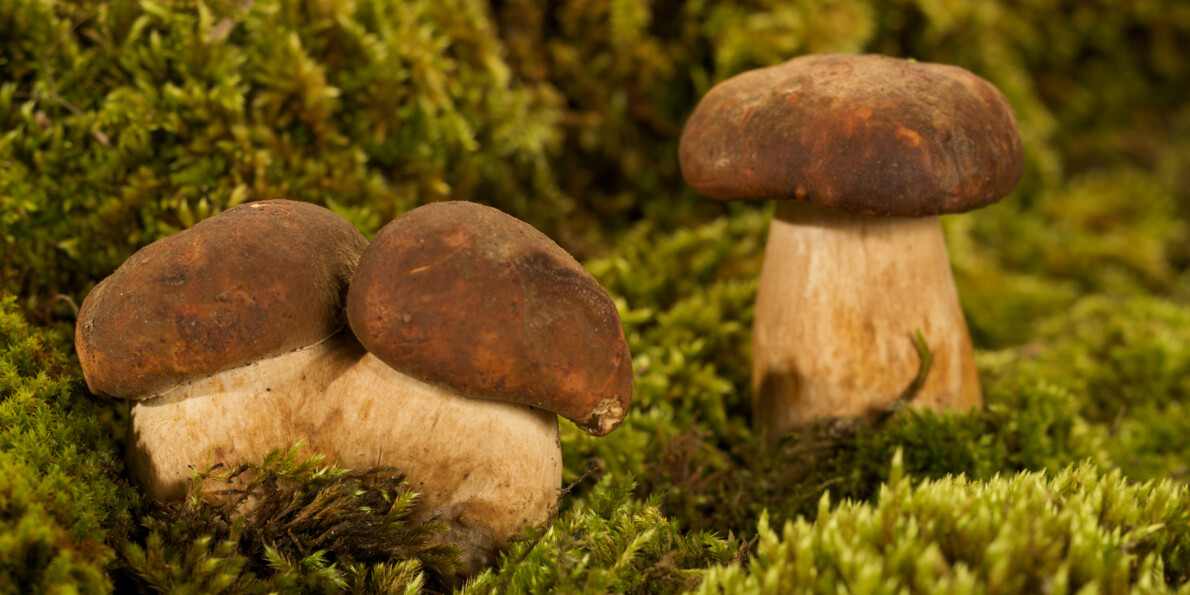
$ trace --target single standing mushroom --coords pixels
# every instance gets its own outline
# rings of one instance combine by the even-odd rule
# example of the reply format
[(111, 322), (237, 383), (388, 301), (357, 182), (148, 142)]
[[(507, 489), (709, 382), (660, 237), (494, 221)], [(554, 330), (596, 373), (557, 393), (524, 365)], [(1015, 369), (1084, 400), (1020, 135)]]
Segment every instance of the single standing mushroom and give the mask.
[(344, 304), (350, 280), (367, 241), (351, 224), (324, 207), (276, 199), (237, 206), (141, 249), (89, 293), (81, 306), (75, 341), (87, 386), (96, 395), (138, 400), (132, 409), (133, 437), (129, 446), (130, 471), (151, 497), (161, 500), (181, 498), (193, 467), (208, 461), (235, 463), (262, 458), (271, 448), (294, 443), (313, 428), (293, 425), (273, 401), (316, 402), (328, 383), (354, 362), (326, 341), (345, 326)]
[(777, 200), (758, 293), (753, 334), (754, 415), (770, 448), (784, 435), (820, 418), (871, 415), (898, 397), (913, 383), (921, 364), (914, 337), (920, 330), (934, 358), (932, 367), (913, 404), (935, 408), (968, 408), (982, 402), (968, 331), (955, 292), (938, 215), (972, 210), (998, 201), (1014, 189), (1022, 170), (1022, 146), (1013, 111), (1004, 96), (987, 81), (961, 68), (871, 55), (821, 54), (800, 57), (775, 66), (747, 72), (716, 85), (703, 98), (687, 122), (680, 143), (680, 163), (685, 180), (700, 193), (719, 200)]
[(468, 202), (440, 202), (414, 209), (383, 227), (363, 255), (348, 296), (348, 317), (352, 330), (369, 353), (333, 392), (350, 400), (359, 395), (395, 393), (390, 399), (370, 398), (371, 411), (352, 423), (363, 426), (374, 416), (387, 420), (407, 416), (403, 427), (375, 437), (359, 432), (334, 447), (339, 461), (380, 458), (405, 471), (414, 487), (435, 503), (422, 513), (453, 526), (451, 539), (462, 546), (465, 563), (472, 572), (490, 561), (520, 527), (545, 521), (556, 502), (561, 480), (561, 454), (555, 412), (573, 421), (589, 433), (601, 437), (614, 429), (627, 413), (632, 391), (631, 360), (616, 307), (606, 292), (577, 261), (538, 230), (495, 209)]

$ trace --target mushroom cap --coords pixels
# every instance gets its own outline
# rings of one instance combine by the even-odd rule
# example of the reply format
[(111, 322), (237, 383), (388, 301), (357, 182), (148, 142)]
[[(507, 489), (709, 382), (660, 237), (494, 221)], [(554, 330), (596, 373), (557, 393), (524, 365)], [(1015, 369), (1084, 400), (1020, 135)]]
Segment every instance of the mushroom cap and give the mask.
[(332, 211), (312, 204), (273, 199), (235, 207), (141, 249), (87, 295), (80, 310), (75, 343), (89, 390), (100, 396), (142, 399), (160, 395), (179, 385), (258, 360), (319, 343), (344, 326), (343, 305), (354, 268), (367, 243), (357, 229)]
[(799, 57), (785, 63), (740, 74), (713, 87), (700, 102), (684, 127), (678, 152), (684, 179), (699, 193), (721, 200), (801, 199), (820, 207), (870, 215), (913, 217), (968, 211), (996, 202), (1014, 189), (1023, 168), (1022, 145), (1013, 111), (1002, 93), (987, 81), (959, 67), (870, 55), (819, 54)]
[(381, 230), (364, 253), (349, 292), (347, 311), (351, 327), (362, 344), (375, 356), (398, 371), (422, 381), (470, 396), (525, 404), (559, 413), (595, 436), (608, 434), (623, 420), (633, 392), (631, 360), (616, 307), (605, 290), (572, 256), (535, 228), (493, 208), (466, 202), (439, 202), (417, 208), (392, 221)]

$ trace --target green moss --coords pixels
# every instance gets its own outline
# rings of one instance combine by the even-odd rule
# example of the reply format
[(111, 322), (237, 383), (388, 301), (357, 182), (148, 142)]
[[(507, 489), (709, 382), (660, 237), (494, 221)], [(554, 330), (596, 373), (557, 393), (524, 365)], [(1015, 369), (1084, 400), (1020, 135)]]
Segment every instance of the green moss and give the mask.
[(1108, 456), (1130, 476), (1137, 479), (1184, 477), (1190, 448), (1184, 404), (1190, 393), (1190, 307), (1152, 296), (1114, 297), (1095, 295), (1080, 300), (1065, 313), (1037, 324), (1036, 341), (1009, 354), (1017, 369), (1032, 377), (1043, 377), (1077, 394), (1079, 415), (1103, 430)]
[(501, 46), (481, 4), (472, 0), (408, 2), (190, 2), (100, 3), (18, 0), (0, 5), (0, 64), (7, 64), (0, 88), (0, 159), (6, 174), (0, 177), (0, 235), (5, 238), (0, 287), (31, 301), (27, 304), (45, 315), (58, 292), (76, 296), (121, 263), (136, 248), (240, 202), (281, 197), (332, 205), (366, 231), (422, 202), (449, 197), (489, 202), (547, 228), (568, 210), (567, 200), (554, 190), (544, 157), (556, 115), (539, 90), (512, 79), (501, 57)]
[(1146, 404), (1130, 407), (1127, 412), (1108, 424), (1111, 439), (1104, 444), (1111, 457), (1129, 477), (1140, 479), (1170, 478), (1184, 483), (1190, 475), (1190, 409), (1185, 402), (1175, 401), (1160, 405)]
[(70, 590), (97, 593), (112, 588), (105, 571), (114, 553), (104, 540), (119, 541), (128, 528), (131, 507), (137, 497), (118, 476), (122, 467), (110, 415), (81, 394), (73, 363), (67, 360), (53, 337), (27, 326), (12, 296), (0, 298), (0, 592)]
[(1029, 473), (978, 481), (959, 476), (913, 484), (902, 474), (899, 457), (893, 463), (889, 481), (873, 504), (845, 501), (832, 509), (829, 498), (822, 498), (815, 521), (787, 521), (778, 533), (762, 517), (757, 551), (746, 566), (730, 565), (711, 570), (699, 589), (699, 593), (824, 593), (842, 591), (874, 593), (922, 592), (927, 593), (1072, 593), (1088, 589), (1098, 592), (1171, 592), (1186, 582), (1190, 568), (1190, 499), (1186, 489), (1167, 482), (1134, 484), (1115, 472), (1103, 474), (1090, 465), (1073, 466), (1051, 475)]
[(475, 593), (677, 593), (695, 586), (707, 566), (729, 562), (744, 551), (741, 542), (730, 536), (726, 539), (705, 533), (686, 533), (662, 514), (655, 498), (643, 502), (630, 498), (634, 486), (623, 481), (604, 478), (582, 503), (577, 503), (544, 528), (527, 534), (504, 555), (497, 567), (478, 576), (466, 585), (465, 591)]
[[(436, 542), (434, 537), (446, 530), (445, 525), (410, 521), (417, 496), (401, 478), (383, 470), (356, 472), (321, 465), (321, 456), (301, 461), (297, 456), (300, 445), (287, 450), (273, 450), (262, 462), (245, 464), (229, 470), (198, 471), (183, 502), (161, 504), (142, 522), (149, 531), (143, 544), (129, 543), (123, 552), (130, 580), (143, 592), (298, 593), (348, 591), (359, 593), (396, 593), (416, 591), (428, 584), (439, 589), (452, 583), (460, 568), (458, 548)], [(249, 512), (241, 513), (248, 501), (253, 503)]]
[(1038, 338), (1048, 345), (1036, 355), (1037, 373), (1044, 374), (1072, 390), (1086, 395), (1082, 411), (1089, 419), (1106, 423), (1126, 414), (1129, 408), (1148, 405), (1163, 405), (1184, 400), (1190, 393), (1190, 307), (1151, 297), (1119, 298), (1093, 296), (1081, 300), (1067, 314), (1049, 320), (1039, 326)]
[[(819, 519), (805, 530), (825, 535), (870, 507), (818, 508), (822, 493), (872, 503), (891, 474), (887, 461), (899, 450), (912, 494), (955, 489), (956, 502), (997, 482), (1054, 483), (1058, 477), (993, 480), (1021, 470), (1055, 470), (1084, 457), (1133, 478), (1184, 477), (1190, 450), (1185, 412), (1190, 196), (1190, 65), (1178, 51), (1190, 44), (1190, 9), (1175, 0), (1076, 3), (939, 0), (652, 0), (380, 1), (17, 0), (0, 4), (0, 289), (18, 296), (0, 309), (5, 350), (0, 356), (0, 505), (0, 579), (86, 590), (111, 589), (112, 548), (125, 554), (115, 587), (356, 590), (434, 587), (434, 569), (412, 560), (382, 566), (336, 546), (319, 555), (267, 548), (251, 527), (218, 517), (209, 503), (157, 512), (125, 548), (136, 497), (118, 480), (122, 409), (98, 407), (86, 398), (66, 341), (26, 328), (16, 310), (66, 331), (74, 301), (140, 246), (245, 200), (286, 197), (329, 205), (367, 233), (414, 205), (446, 198), (482, 201), (531, 222), (583, 258), (619, 304), (637, 373), (633, 412), (616, 432), (601, 440), (563, 425), (566, 479), (594, 470), (611, 478), (567, 493), (557, 519), (521, 543), (475, 590), (671, 591), (692, 588), (705, 567), (748, 554), (735, 538), (756, 534), (756, 517)], [(790, 438), (775, 455), (762, 456), (750, 427), (750, 327), (768, 219), (764, 206), (725, 205), (697, 197), (682, 183), (675, 152), (683, 120), (709, 86), (740, 71), (816, 51), (872, 51), (964, 66), (996, 83), (1015, 106), (1026, 145), (1026, 171), (1018, 191), (996, 207), (943, 219), (957, 284), (977, 348), (988, 407), (964, 414), (902, 413), (876, 429), (840, 420)], [(1168, 585), (1179, 585), (1184, 562), (1160, 545), (1123, 545), (1097, 534), (1069, 541), (1064, 560), (991, 539), (987, 556), (949, 574), (896, 557), (886, 566), (827, 566), (852, 586), (887, 576), (891, 584), (986, 585), (1052, 578), (1051, 584), (1140, 590), (1163, 563)], [(766, 540), (752, 564), (718, 572), (711, 583), (747, 588), (799, 574), (800, 563), (774, 554), (788, 542), (762, 530)], [(1066, 508), (1061, 517), (1140, 539), (1182, 539), (1175, 524), (1149, 534), (1105, 521), (1099, 508)], [(823, 563), (868, 557), (872, 541), (830, 542), (809, 539)], [(1162, 498), (1100, 472), (1069, 472), (1121, 493)], [(893, 552), (935, 562), (946, 541), (923, 538)], [(1026, 509), (1062, 539), (1064, 526), (1030, 500)], [(1115, 573), (1126, 556), (1139, 564), (1123, 584)], [(366, 494), (400, 493), (354, 476)], [(1076, 542), (1094, 544), (1100, 558), (1076, 556)], [(930, 513), (944, 519), (963, 510), (950, 503)], [(970, 482), (928, 481), (963, 472)]]
[[(675, 149), (682, 121), (710, 85), (736, 73), (811, 51), (875, 51), (967, 66), (1004, 89), (1018, 113), (1027, 145), (1028, 170), (1019, 195), (1026, 202), (1061, 185), (1064, 170), (1082, 172), (1105, 163), (1162, 171), (1163, 185), (1185, 200), (1184, 160), (1163, 149), (1190, 125), (1170, 126), (1190, 78), (1175, 49), (1190, 37), (1190, 15), (1176, 1), (1079, 6), (1077, 18), (1053, 18), (1064, 11), (1044, 3), (901, 0), (890, 4), (858, 0), (780, 2), (669, 0), (643, 4), (621, 0), (405, 2), (233, 2), (185, 0), (153, 3), (19, 0), (0, 6), (0, 61), (8, 75), (0, 88), (0, 148), (4, 287), (44, 317), (66, 315), (51, 299), (61, 292), (77, 298), (139, 246), (244, 200), (284, 197), (332, 205), (367, 232), (418, 203), (448, 198), (488, 202), (537, 225), (583, 256), (603, 252), (643, 217), (670, 231), (724, 212), (721, 206), (694, 196), (681, 182)], [(1159, 263), (1132, 261), (1160, 277)]]
[(1087, 423), (1078, 416), (1078, 402), (1072, 393), (1035, 379), (1023, 378), (1013, 370), (997, 372), (984, 367), (983, 372), (992, 377), (985, 395), (986, 408), (965, 412), (938, 413), (905, 409), (880, 427), (869, 427), (856, 420), (828, 420), (785, 439), (775, 453), (765, 453), (755, 437), (735, 442), (717, 439), (705, 431), (687, 433), (662, 445), (662, 455), (644, 463), (645, 492), (664, 491), (666, 510), (687, 527), (748, 535), (757, 516), (765, 510), (779, 522), (801, 515), (813, 518), (821, 495), (827, 490), (839, 497), (863, 502), (875, 497), (889, 475), (888, 462), (894, 453), (902, 452), (904, 473), (915, 480), (961, 474), (978, 481), (1026, 470), (1055, 469), (1087, 458), (1108, 466), (1112, 463), (1103, 446), (1104, 429)]
[[(1137, 391), (1176, 398), (1186, 377), (1180, 362), (1185, 323), (1180, 306), (1148, 298), (1087, 298), (1076, 303), (1079, 294), (1090, 289), (1074, 278), (1053, 286), (1054, 272), (1011, 273), (1002, 263), (1012, 251), (1000, 251), (978, 230), (948, 227), (952, 241), (980, 242), (980, 248), (955, 256), (961, 280), (987, 279), (989, 283), (964, 288), (1001, 312), (1012, 307), (1020, 317), (988, 319), (989, 329), (1019, 333), (1025, 347), (980, 354), (986, 409), (964, 414), (905, 413), (880, 429), (838, 433), (830, 425), (791, 439), (777, 456), (763, 456), (750, 430), (749, 349), (752, 305), (767, 221), (766, 212), (748, 209), (698, 228), (668, 234), (647, 223), (625, 237), (610, 255), (587, 263), (601, 283), (635, 309), (621, 307), (638, 377), (633, 413), (615, 434), (595, 440), (566, 425), (563, 430), (568, 478), (577, 477), (591, 465), (614, 475), (634, 473), (641, 478), (640, 496), (664, 491), (666, 510), (686, 527), (746, 534), (757, 514), (768, 508), (778, 519), (812, 513), (823, 490), (863, 501), (874, 496), (887, 475), (887, 461), (898, 448), (905, 453), (907, 473), (916, 479), (962, 473), (979, 480), (1001, 473), (1056, 468), (1087, 458), (1130, 469), (1136, 457), (1152, 458), (1145, 466), (1168, 470), (1179, 457), (1157, 450), (1180, 442), (1174, 415), (1160, 433), (1144, 433), (1138, 426), (1126, 446), (1119, 441), (1122, 426), (1112, 427), (1100, 404)], [(1149, 223), (1159, 219), (1106, 192), (1082, 197), (1084, 201), (1107, 204), (1108, 220), (1123, 211)], [(1006, 304), (1004, 287), (989, 270), (1028, 280), (1029, 298)], [(1103, 250), (1079, 270), (1090, 272), (1116, 256)], [(1144, 227), (1133, 223), (1120, 229), (1135, 230)], [(1041, 235), (1028, 240), (1042, 247)]]
[(666, 442), (693, 427), (702, 428), (717, 435), (740, 437), (749, 434), (749, 391), (750, 349), (752, 309), (768, 222), (768, 212), (741, 208), (736, 216), (721, 218), (703, 226), (670, 234), (642, 222), (620, 242), (614, 251), (585, 265), (617, 300), (634, 364), (633, 412), (617, 430), (605, 438), (592, 438), (568, 422), (561, 427), (567, 479), (574, 480), (592, 464), (617, 476), (638, 473), (645, 461), (654, 460)]
[(1081, 294), (1100, 293), (1115, 295), (1169, 294), (1177, 290), (1188, 254), (1188, 228), (1185, 219), (1178, 216), (1179, 201), (1159, 175), (1142, 173), (1130, 167), (1084, 175), (1027, 200), (1009, 200), (977, 213), (944, 218), (956, 281), (974, 338), (979, 346), (998, 348), (1026, 342), (1034, 336), (1036, 322), (1065, 312)]

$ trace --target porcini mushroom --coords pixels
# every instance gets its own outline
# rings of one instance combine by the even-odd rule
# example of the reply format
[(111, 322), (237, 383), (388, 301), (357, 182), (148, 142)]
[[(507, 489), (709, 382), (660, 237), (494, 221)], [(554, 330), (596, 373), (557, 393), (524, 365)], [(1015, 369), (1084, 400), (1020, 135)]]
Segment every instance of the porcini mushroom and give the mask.
[(690, 117), (680, 140), (680, 163), (685, 180), (699, 193), (721, 200), (779, 200), (770, 230), (757, 300), (753, 336), (754, 416), (770, 447), (785, 434), (820, 418), (870, 415), (900, 396), (913, 382), (921, 364), (914, 337), (919, 330), (933, 355), (933, 366), (912, 403), (933, 408), (966, 408), (982, 402), (971, 344), (952, 279), (938, 215), (968, 211), (999, 201), (1014, 188), (1022, 170), (1022, 146), (1013, 111), (1004, 96), (989, 82), (961, 68), (871, 55), (809, 55), (733, 77), (711, 88)]
[(275, 199), (235, 207), (141, 249), (89, 293), (81, 306), (75, 341), (87, 386), (96, 395), (138, 400), (132, 409), (133, 431), (129, 455), (131, 472), (153, 499), (181, 498), (193, 465), (200, 465), (213, 455), (216, 462), (238, 462), (262, 458), (272, 447), (295, 443), (310, 427), (293, 427), (272, 401), (301, 402), (318, 398), (328, 382), (353, 362), (338, 356), (326, 341), (345, 325), (344, 305), (348, 284), (367, 241), (352, 225), (324, 207)]
[[(348, 222), (319, 206), (279, 200), (236, 207), (142, 249), (86, 296), (75, 341), (88, 386), (97, 395), (135, 399), (129, 468), (150, 497), (161, 500), (181, 497), (194, 467), (210, 463), (232, 464), (262, 459), (271, 449), (304, 441), (310, 451), (328, 455), (328, 462), (351, 468), (393, 467), (421, 494), (414, 520), (437, 520), (452, 527), (445, 539), (460, 545), (468, 572), (478, 571), (523, 526), (543, 522), (556, 502), (561, 481), (561, 454), (554, 411), (572, 419), (590, 433), (604, 435), (622, 421), (633, 391), (631, 363), (614, 304), (594, 279), (564, 251), (535, 229), (496, 210), (467, 203), (444, 203), (416, 209), (383, 228), (372, 248)], [(345, 326), (345, 302), (351, 301), (352, 325), (376, 355), (369, 354)], [(361, 261), (357, 284), (347, 288)]]
[(441, 202), (417, 208), (392, 221), (378, 233), (361, 260), (348, 297), (348, 317), (352, 329), (369, 353), (333, 392), (352, 399), (356, 395), (393, 393), (386, 401), (372, 400), (373, 415), (386, 419), (403, 416), (407, 427), (336, 445), (338, 459), (369, 458), (382, 446), (385, 461), (406, 471), (415, 488), (435, 503), (423, 513), (453, 526), (452, 540), (463, 547), (464, 561), (472, 571), (486, 563), (520, 527), (545, 521), (557, 498), (561, 480), (561, 456), (555, 412), (596, 436), (611, 432), (626, 415), (632, 393), (631, 361), (616, 308), (606, 291), (572, 257), (538, 230), (495, 209), (467, 202)]

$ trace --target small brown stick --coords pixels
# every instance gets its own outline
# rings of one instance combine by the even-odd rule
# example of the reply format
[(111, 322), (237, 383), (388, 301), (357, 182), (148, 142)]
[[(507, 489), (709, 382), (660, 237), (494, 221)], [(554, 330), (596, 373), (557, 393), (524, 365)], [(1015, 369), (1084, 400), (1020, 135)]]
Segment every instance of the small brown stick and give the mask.
[(68, 295), (59, 293), (55, 297), (52, 305), (55, 305), (59, 302), (66, 302), (71, 308), (73, 312), (73, 316), (77, 321), (79, 314), (79, 308), (75, 301)]

